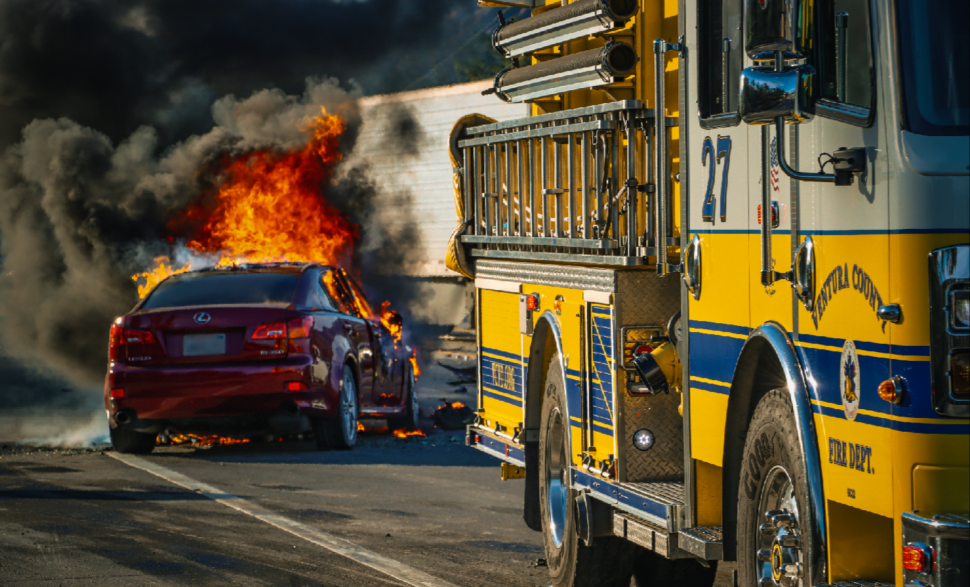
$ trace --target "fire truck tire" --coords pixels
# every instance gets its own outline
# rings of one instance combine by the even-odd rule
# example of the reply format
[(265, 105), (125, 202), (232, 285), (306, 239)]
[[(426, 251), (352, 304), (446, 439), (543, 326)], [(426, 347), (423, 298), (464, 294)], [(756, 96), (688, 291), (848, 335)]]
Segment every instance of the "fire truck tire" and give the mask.
[(711, 562), (709, 567), (704, 567), (697, 561), (689, 559), (670, 560), (656, 553), (642, 548), (638, 548), (633, 574), (636, 587), (659, 587), (666, 586), (689, 587), (710, 587), (714, 584), (717, 566), (715, 562)]
[(313, 420), (315, 440), (318, 448), (324, 450), (330, 449), (345, 450), (351, 449), (356, 445), (358, 434), (357, 426), (359, 413), (357, 388), (353, 371), (349, 365), (344, 365), (338, 404), (337, 417), (329, 419), (317, 419)]
[[(776, 389), (767, 393), (759, 402), (752, 417), (743, 450), (737, 512), (737, 546), (739, 585), (764, 585), (797, 584), (796, 575), (789, 575), (790, 581), (784, 581), (787, 572), (797, 573), (793, 564), (800, 564), (804, 575), (804, 553), (809, 551), (811, 534), (801, 528), (812, 522), (805, 518), (809, 501), (807, 480), (803, 478), (804, 460), (797, 435), (793, 409), (787, 389)], [(785, 518), (769, 519), (766, 512), (788, 510)]]
[(576, 492), (569, 487), (571, 455), (568, 433), (569, 420), (565, 410), (566, 402), (564, 379), (558, 357), (554, 357), (546, 374), (539, 439), (540, 503), (543, 537), (548, 568), (554, 587), (629, 587), (636, 545), (613, 536), (593, 538), (589, 546), (580, 539), (577, 532)]
[(110, 437), (114, 450), (120, 453), (133, 454), (148, 454), (152, 452), (156, 445), (157, 436), (154, 434), (147, 434), (141, 433), (122, 427), (110, 428)]
[(418, 430), (419, 426), (420, 410), (417, 397), (415, 379), (412, 366), (408, 365), (405, 372), (406, 390), (405, 389), (406, 396), (405, 400), (406, 406), (405, 414), (401, 417), (388, 419), (388, 426), (393, 430), (404, 429), (410, 431)]

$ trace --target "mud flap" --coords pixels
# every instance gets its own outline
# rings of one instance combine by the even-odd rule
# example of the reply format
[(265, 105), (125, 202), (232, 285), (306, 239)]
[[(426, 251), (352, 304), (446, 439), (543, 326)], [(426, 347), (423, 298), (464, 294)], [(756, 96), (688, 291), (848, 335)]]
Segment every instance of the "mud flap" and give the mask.
[(525, 485), (524, 506), (523, 515), (526, 525), (531, 529), (538, 532), (542, 531), (539, 488), (540, 479), (539, 468), (539, 441), (525, 441), (525, 460), (526, 466)]

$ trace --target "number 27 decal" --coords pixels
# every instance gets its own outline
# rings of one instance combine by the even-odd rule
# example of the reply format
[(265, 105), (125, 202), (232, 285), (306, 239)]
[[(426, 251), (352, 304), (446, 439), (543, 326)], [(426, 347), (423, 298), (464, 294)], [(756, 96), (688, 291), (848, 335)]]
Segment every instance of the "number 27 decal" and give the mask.
[[(714, 194), (715, 172), (715, 166), (721, 164), (722, 157), (724, 159), (722, 173), (720, 197), (720, 218), (722, 222), (726, 221), (727, 208), (726, 203), (728, 170), (730, 162), (731, 142), (730, 136), (717, 136), (716, 150), (711, 137), (706, 137), (703, 143), (702, 164), (710, 169), (702, 213), (703, 222), (715, 223), (714, 217), (716, 208), (716, 202)], [(709, 155), (711, 160), (708, 166), (708, 159)]]

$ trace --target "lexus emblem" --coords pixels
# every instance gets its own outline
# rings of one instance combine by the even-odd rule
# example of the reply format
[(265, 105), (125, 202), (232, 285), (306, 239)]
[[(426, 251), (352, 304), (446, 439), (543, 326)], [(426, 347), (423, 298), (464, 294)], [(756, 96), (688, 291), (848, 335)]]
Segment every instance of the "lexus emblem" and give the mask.
[(211, 316), (205, 312), (199, 312), (194, 315), (193, 320), (198, 324), (203, 325), (207, 324), (211, 320)]

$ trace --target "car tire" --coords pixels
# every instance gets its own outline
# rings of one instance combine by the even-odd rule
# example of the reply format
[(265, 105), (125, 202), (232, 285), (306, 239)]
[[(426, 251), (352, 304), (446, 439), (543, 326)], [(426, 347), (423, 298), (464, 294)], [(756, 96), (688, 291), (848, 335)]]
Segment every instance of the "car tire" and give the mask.
[(113, 449), (117, 452), (127, 454), (148, 454), (152, 452), (156, 445), (157, 435), (141, 433), (122, 427), (114, 427), (109, 429)]
[(554, 587), (629, 587), (636, 545), (613, 536), (593, 538), (588, 545), (580, 540), (577, 531), (576, 492), (569, 487), (569, 481), (572, 450), (569, 446), (569, 420), (565, 410), (566, 402), (564, 378), (558, 355), (551, 361), (546, 376), (539, 437), (540, 511), (547, 566)]
[(314, 421), (314, 430), (317, 447), (323, 449), (350, 450), (357, 444), (358, 433), (357, 424), (359, 415), (358, 398), (356, 382), (352, 369), (349, 365), (344, 365), (338, 404), (337, 417), (330, 419), (318, 419)]
[(716, 562), (711, 561), (709, 567), (704, 567), (700, 562), (690, 559), (682, 559), (672, 560), (642, 548), (638, 548), (634, 565), (633, 575), (636, 587), (664, 587), (668, 586), (687, 587), (713, 587), (717, 568)]
[(413, 372), (413, 368), (409, 364), (405, 371), (406, 383), (406, 396), (405, 400), (406, 410), (404, 415), (400, 417), (387, 419), (388, 425), (391, 430), (395, 430), (404, 429), (408, 431), (414, 431), (419, 429), (420, 410), (417, 397), (416, 388), (416, 381)]
[[(737, 530), (739, 585), (777, 585), (784, 584), (801, 585), (804, 579), (797, 579), (793, 582), (784, 581), (785, 565), (796, 563), (801, 567), (803, 577), (807, 561), (804, 553), (810, 552), (811, 532), (807, 531), (812, 521), (807, 518), (809, 501), (807, 480), (803, 478), (804, 458), (801, 452), (793, 410), (788, 390), (783, 388), (770, 391), (760, 400), (751, 419), (742, 456), (740, 485), (738, 495)], [(793, 519), (777, 524), (765, 514), (769, 511), (779, 512), (786, 509)], [(765, 533), (760, 527), (766, 524)]]

